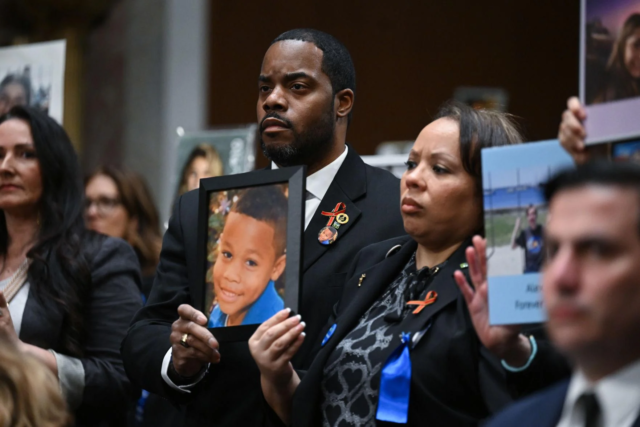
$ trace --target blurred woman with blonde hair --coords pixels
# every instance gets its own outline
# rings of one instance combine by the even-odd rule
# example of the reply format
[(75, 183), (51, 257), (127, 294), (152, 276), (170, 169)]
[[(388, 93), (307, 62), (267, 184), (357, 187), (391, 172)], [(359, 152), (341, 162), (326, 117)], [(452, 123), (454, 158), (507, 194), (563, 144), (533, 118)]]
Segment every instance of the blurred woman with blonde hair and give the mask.
[(17, 427), (62, 427), (70, 425), (71, 418), (69, 414), (56, 377), (41, 363), (36, 358), (21, 352), (9, 342), (3, 339), (0, 342), (0, 426)]

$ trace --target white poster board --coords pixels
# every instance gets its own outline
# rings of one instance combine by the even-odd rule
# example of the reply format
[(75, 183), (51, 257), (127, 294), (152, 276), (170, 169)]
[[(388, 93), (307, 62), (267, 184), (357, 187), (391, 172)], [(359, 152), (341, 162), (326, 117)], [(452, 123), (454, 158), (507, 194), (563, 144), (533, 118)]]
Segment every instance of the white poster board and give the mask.
[(28, 105), (43, 110), (60, 123), (62, 123), (63, 117), (64, 83), (66, 40), (0, 48), (0, 115), (5, 113), (14, 105)]

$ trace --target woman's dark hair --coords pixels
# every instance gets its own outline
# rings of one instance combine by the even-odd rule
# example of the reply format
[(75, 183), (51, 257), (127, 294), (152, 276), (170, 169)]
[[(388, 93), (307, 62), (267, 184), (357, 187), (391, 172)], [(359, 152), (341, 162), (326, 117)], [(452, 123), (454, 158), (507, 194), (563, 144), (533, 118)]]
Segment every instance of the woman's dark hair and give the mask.
[[(63, 351), (73, 356), (82, 356), (82, 342), (84, 332), (83, 317), (87, 300), (91, 290), (91, 275), (89, 261), (81, 254), (81, 246), (85, 231), (83, 219), (83, 188), (76, 154), (67, 134), (61, 126), (46, 114), (29, 107), (15, 106), (6, 114), (0, 118), (0, 124), (11, 119), (23, 120), (29, 125), (41, 171), (42, 183), (42, 194), (39, 204), (39, 230), (36, 243), (26, 255), (33, 261), (27, 274), (35, 296), (47, 304), (54, 302), (64, 314), (63, 335)], [(0, 210), (0, 255), (6, 255), (10, 243), (4, 211)]]
[[(482, 185), (481, 152), (483, 148), (502, 146), (523, 143), (523, 138), (514, 120), (512, 115), (493, 110), (481, 109), (475, 109), (465, 104), (455, 101), (447, 101), (439, 110), (433, 121), (444, 118), (455, 121), (459, 127), (460, 155), (463, 167), (468, 174), (472, 177), (475, 185), (476, 195), (482, 206)], [(480, 231), (483, 236), (484, 226)]]
[(153, 275), (158, 264), (162, 241), (159, 217), (153, 198), (143, 177), (137, 173), (126, 169), (108, 165), (100, 167), (85, 179), (85, 186), (96, 176), (104, 175), (113, 180), (117, 188), (120, 201), (130, 217), (137, 220), (137, 229), (124, 237), (134, 249), (139, 259), (143, 275), (147, 276)]
[(640, 96), (640, 79), (635, 78), (630, 74), (625, 65), (624, 58), (626, 43), (628, 38), (632, 36), (635, 31), (640, 28), (640, 13), (634, 13), (627, 18), (615, 42), (606, 67), (606, 80), (604, 85), (595, 99), (593, 103), (598, 103)]

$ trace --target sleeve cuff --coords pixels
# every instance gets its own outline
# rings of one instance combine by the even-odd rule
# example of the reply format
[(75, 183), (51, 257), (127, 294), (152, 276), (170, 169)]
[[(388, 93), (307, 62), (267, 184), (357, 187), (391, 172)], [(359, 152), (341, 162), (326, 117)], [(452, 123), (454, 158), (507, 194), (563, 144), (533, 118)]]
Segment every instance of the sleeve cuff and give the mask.
[(169, 365), (171, 362), (172, 354), (172, 350), (170, 347), (163, 359), (161, 370), (161, 374), (162, 378), (168, 386), (169, 386), (173, 389), (182, 393), (191, 393), (191, 389), (199, 383), (203, 379), (207, 372), (209, 367), (208, 363), (206, 367), (193, 383), (186, 385), (177, 385), (169, 378), (168, 373)]
[(55, 356), (57, 366), (60, 388), (69, 408), (73, 410), (79, 407), (82, 402), (85, 384), (85, 372), (84, 367), (80, 359), (60, 354), (52, 350), (48, 350)]
[(503, 360), (501, 362), (503, 368), (510, 372), (516, 373), (521, 372), (525, 370), (530, 366), (534, 359), (537, 353), (537, 344), (535, 339), (532, 334), (529, 338), (531, 345), (531, 354), (529, 358), (525, 364), (521, 367), (516, 368), (509, 365)]

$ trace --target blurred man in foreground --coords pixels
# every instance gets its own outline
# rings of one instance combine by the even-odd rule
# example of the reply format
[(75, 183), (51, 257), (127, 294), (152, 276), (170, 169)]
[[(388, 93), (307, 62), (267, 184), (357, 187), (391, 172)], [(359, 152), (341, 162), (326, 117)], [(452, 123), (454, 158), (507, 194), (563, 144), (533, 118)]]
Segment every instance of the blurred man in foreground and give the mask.
[(508, 426), (611, 427), (640, 427), (640, 278), (636, 267), (640, 264), (640, 166), (632, 164), (594, 163), (560, 174), (551, 181), (546, 190), (549, 207), (549, 221), (546, 228), (547, 257), (543, 271), (543, 295), (548, 314), (548, 331), (556, 346), (576, 363), (571, 381), (563, 382), (513, 405), (488, 423), (488, 427)]

